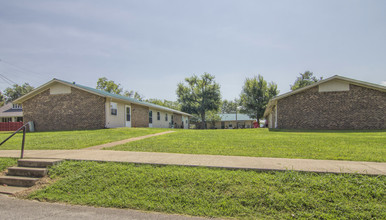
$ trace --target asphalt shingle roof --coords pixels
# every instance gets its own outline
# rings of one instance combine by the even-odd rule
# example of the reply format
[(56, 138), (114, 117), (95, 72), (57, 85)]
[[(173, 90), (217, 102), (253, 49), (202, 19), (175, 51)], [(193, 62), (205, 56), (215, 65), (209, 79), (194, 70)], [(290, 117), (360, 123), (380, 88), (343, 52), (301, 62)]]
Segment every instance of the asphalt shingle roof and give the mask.
[(58, 79), (54, 79), (61, 82), (67, 84), (89, 91), (93, 93), (100, 94), (98, 95), (109, 97), (118, 99), (125, 100), (131, 103), (135, 103), (140, 105), (144, 105), (150, 107), (156, 108), (156, 109), (168, 111), (185, 115), (187, 115), (191, 116), (190, 114), (173, 109), (158, 105), (155, 104), (142, 101), (140, 101), (136, 99), (125, 96), (114, 94), (101, 90), (78, 84), (69, 82), (62, 80)]
[(12, 103), (8, 103), (0, 108), (0, 117), (23, 117), (23, 114), (22, 109), (15, 109), (11, 108), (13, 107)]

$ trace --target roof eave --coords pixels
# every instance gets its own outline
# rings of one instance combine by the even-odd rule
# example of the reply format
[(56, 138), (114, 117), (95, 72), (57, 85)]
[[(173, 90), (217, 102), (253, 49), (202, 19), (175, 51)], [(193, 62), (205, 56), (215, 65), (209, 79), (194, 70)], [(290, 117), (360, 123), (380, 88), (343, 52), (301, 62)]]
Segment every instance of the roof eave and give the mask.
[[(102, 94), (91, 91), (71, 83), (70, 83), (60, 80), (54, 78), (50, 81), (37, 88), (32, 91), (13, 101), (13, 103), (17, 104), (21, 104), (28, 99), (33, 97), (38, 94), (42, 91), (46, 89), (51, 85), (54, 83), (60, 83), (89, 93), (102, 97), (109, 98), (113, 100), (118, 100), (122, 102), (128, 103), (132, 103), (147, 107), (166, 111), (167, 110), (162, 108), (158, 108), (155, 106), (151, 106), (141, 102), (138, 100), (137, 102), (133, 102), (118, 97), (114, 97), (106, 95), (102, 95)], [(185, 115), (189, 117), (193, 117), (191, 116), (193, 115), (186, 113), (176, 110), (170, 109), (169, 111), (175, 113)]]
[(288, 92), (278, 96), (271, 99), (276, 101), (283, 98), (296, 94), (309, 89), (311, 88), (332, 80), (336, 79), (348, 82), (348, 83), (374, 89), (386, 92), (386, 87), (381, 85), (370, 83), (358, 80), (352, 79), (346, 77), (338, 76), (340, 75), (335, 75), (333, 76), (328, 78), (317, 82), (310, 85), (306, 86), (302, 88), (297, 89), (293, 91)]
[(28, 93), (20, 97), (15, 100), (12, 101), (12, 103), (19, 104), (23, 104), (21, 103), (28, 99), (36, 95), (41, 91), (43, 90), (54, 82), (58, 82), (57, 81), (56, 79), (52, 79), (52, 80), (42, 85)]
[(381, 85), (366, 82), (336, 75), (333, 76), (323, 80), (321, 80), (308, 86), (292, 91), (286, 93), (278, 96), (270, 100), (264, 113), (264, 117), (267, 117), (270, 113), (272, 111), (272, 107), (276, 105), (278, 100), (282, 99), (287, 97), (301, 92), (320, 85), (321, 84), (329, 81), (338, 79), (339, 80), (345, 81), (351, 84), (362, 86), (373, 89), (379, 90), (385, 92), (386, 92), (386, 87)]

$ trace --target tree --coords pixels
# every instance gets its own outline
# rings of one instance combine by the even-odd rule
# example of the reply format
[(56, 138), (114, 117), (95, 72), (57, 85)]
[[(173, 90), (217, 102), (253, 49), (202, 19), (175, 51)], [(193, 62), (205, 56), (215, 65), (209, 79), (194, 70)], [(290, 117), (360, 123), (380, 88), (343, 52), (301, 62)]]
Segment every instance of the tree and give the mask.
[[(122, 95), (123, 88), (120, 88), (121, 85), (120, 84), (116, 84), (114, 81), (110, 80), (109, 80), (105, 77), (103, 77), (98, 79), (96, 88), (113, 94)], [(123, 92), (123, 96), (125, 96), (136, 99), (141, 101), (145, 98), (137, 92), (132, 90), (130, 91), (126, 90)]]
[(3, 106), (5, 101), (5, 98), (1, 91), (0, 92), (0, 106)]
[(4, 90), (4, 94), (6, 102), (10, 102), (28, 93), (34, 89), (35, 88), (31, 86), (27, 83), (25, 83), (22, 85), (14, 84), (12, 88), (10, 87), (9, 87)]
[(181, 104), (179, 102), (175, 101), (164, 100), (156, 99), (147, 99), (146, 102), (152, 103), (158, 105), (173, 109), (178, 110), (180, 111), (181, 109)]
[(257, 119), (262, 118), (267, 105), (269, 100), (278, 94), (279, 92), (277, 89), (277, 84), (272, 82), (268, 84), (260, 74), (258, 77), (246, 78), (240, 97), (243, 109), (241, 111), (247, 114), (252, 118), (256, 118)]
[(97, 82), (97, 87), (95, 88), (114, 94), (121, 94), (121, 93), (123, 89), (121, 87), (120, 89), (120, 84), (116, 84), (114, 81), (110, 80), (109, 80), (105, 77), (101, 77), (103, 78), (99, 78)]
[(206, 121), (209, 122), (210, 122), (210, 128), (214, 128), (217, 121), (221, 121), (221, 117), (219, 115), (217, 110), (211, 110), (213, 111), (208, 111), (206, 114)]
[(140, 101), (143, 101), (144, 99), (144, 97), (137, 92), (132, 90), (128, 91), (129, 90), (125, 90), (123, 95), (128, 97), (136, 99)]
[(307, 86), (319, 81), (320, 80), (322, 80), (322, 76), (319, 80), (317, 77), (313, 76), (313, 73), (309, 71), (305, 71), (302, 75), (302, 73), (299, 73), (300, 75), (295, 81), (293, 85), (290, 85), (292, 91), (293, 91), (300, 88)]
[(239, 99), (235, 99), (232, 101), (231, 99), (230, 101), (225, 99), (225, 100), (222, 101), (221, 108), (221, 112), (222, 114), (231, 113), (235, 113), (237, 109), (237, 108), (240, 104), (240, 100)]
[(185, 78), (186, 85), (179, 83), (178, 87), (176, 92), (178, 97), (178, 100), (181, 104), (181, 110), (188, 113), (193, 114), (197, 114), (201, 118), (202, 128), (206, 128), (206, 113), (209, 111), (218, 110), (220, 106), (221, 102), (220, 86), (214, 80), (215, 77), (208, 73), (204, 73), (201, 77), (194, 75), (189, 78)]

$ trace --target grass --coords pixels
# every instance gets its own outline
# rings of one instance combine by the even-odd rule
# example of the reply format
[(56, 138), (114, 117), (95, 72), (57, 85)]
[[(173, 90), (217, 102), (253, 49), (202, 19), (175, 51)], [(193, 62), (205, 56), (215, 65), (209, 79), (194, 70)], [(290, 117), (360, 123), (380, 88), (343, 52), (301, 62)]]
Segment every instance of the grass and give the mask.
[(160, 166), (127, 164), (123, 163), (83, 162), (67, 161), (50, 169), (50, 176), (58, 180), (52, 185), (42, 190), (34, 192), (29, 198), (44, 201), (58, 201), (67, 203), (105, 207), (127, 208), (210, 217), (229, 217), (243, 219), (254, 219), (258, 218), (271, 219), (313, 218), (322, 219), (386, 219), (386, 203), (385, 198), (386, 176), (367, 176), (363, 175), (302, 173), (293, 171), (279, 172), (262, 172), (239, 170), (230, 170), (196, 167)]
[(17, 159), (11, 158), (0, 158), (0, 172), (4, 171), (7, 168), (16, 164), (17, 163)]
[[(93, 146), (130, 138), (135, 137), (162, 132), (168, 129), (150, 128), (115, 128), (113, 129), (85, 130), (73, 131), (38, 132), (31, 132), (26, 134), (26, 139), (25, 150), (45, 150), (68, 149), (79, 149)], [(19, 150), (21, 147), (22, 137), (22, 133), (18, 133), (4, 144), (5, 145), (0, 146), (0, 150)], [(13, 132), (0, 132), (0, 140), (6, 139)]]
[(235, 129), (233, 130), (182, 130), (169, 134), (150, 138), (110, 148), (109, 150), (132, 151), (161, 152), (180, 153), (195, 154), (228, 155), (259, 157), (296, 158), (365, 161), (386, 162), (386, 130), (380, 131), (270, 131), (267, 129)]

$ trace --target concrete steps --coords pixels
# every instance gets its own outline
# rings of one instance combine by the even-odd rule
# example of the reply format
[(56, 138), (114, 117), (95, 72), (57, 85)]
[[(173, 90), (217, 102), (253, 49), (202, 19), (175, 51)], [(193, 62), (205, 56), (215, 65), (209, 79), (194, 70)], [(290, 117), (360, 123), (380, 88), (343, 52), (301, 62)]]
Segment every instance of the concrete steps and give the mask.
[(35, 183), (35, 182), (39, 180), (39, 178), (28, 177), (12, 176), (4, 176), (0, 177), (0, 183), (4, 185), (27, 187), (33, 186)]
[(63, 160), (59, 159), (19, 159), (18, 162), (18, 166), (21, 167), (26, 167), (43, 168), (47, 168), (48, 166), (52, 166), (56, 164), (61, 162)]
[(13, 195), (16, 193), (29, 189), (29, 187), (24, 187), (8, 186), (4, 186), (0, 185), (0, 194), (4, 194)]
[(8, 194), (12, 194), (27, 189), (24, 187), (30, 187), (34, 185), (40, 178), (46, 176), (48, 171), (48, 167), (56, 164), (61, 162), (61, 159), (18, 159), (18, 167), (12, 167), (8, 168), (7, 176), (0, 176), (0, 193)]
[(15, 176), (34, 177), (43, 177), (47, 175), (47, 168), (43, 168), (25, 167), (10, 167), (9, 166), (7, 175), (11, 176)]

